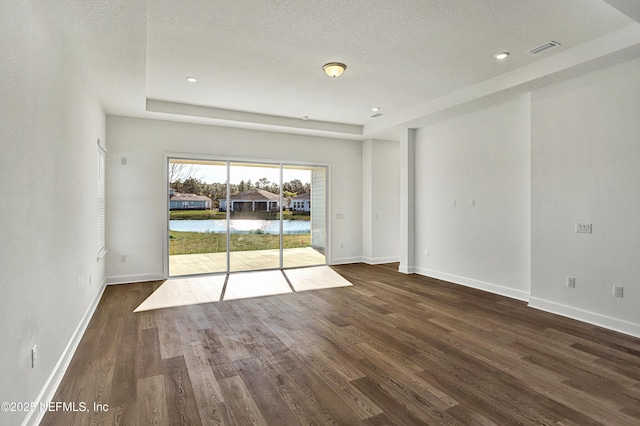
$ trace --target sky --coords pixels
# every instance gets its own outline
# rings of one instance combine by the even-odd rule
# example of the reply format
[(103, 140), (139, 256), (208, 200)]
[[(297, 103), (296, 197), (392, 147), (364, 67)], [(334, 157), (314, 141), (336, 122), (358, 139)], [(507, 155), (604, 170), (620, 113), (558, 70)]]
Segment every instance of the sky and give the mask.
[[(250, 180), (254, 183), (262, 178), (266, 178), (271, 182), (279, 183), (279, 167), (252, 167), (232, 165), (230, 183), (237, 184), (242, 180), (246, 181)], [(226, 181), (226, 165), (205, 165), (193, 164), (194, 172), (193, 176), (206, 183), (221, 183)], [(303, 183), (311, 183), (311, 170), (291, 169), (285, 167), (283, 174), (283, 181), (288, 182), (294, 179), (298, 179)]]

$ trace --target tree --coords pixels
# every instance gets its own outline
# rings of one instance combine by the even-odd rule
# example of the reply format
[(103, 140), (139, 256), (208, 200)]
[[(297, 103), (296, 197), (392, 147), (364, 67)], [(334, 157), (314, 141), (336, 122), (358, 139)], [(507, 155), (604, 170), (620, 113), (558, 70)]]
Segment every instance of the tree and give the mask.
[(261, 178), (255, 184), (257, 189), (262, 189), (267, 190), (270, 184), (270, 180), (265, 177)]
[(267, 187), (263, 188), (266, 190), (275, 194), (279, 194), (280, 189), (279, 185), (275, 183), (271, 183), (271, 185)]
[(191, 164), (179, 163), (171, 161), (169, 164), (168, 178), (170, 185), (172, 185), (180, 181), (184, 181), (195, 176), (196, 171), (195, 166)]
[(284, 207), (288, 209), (292, 208), (292, 200), (297, 194), (289, 191), (283, 190)]
[(304, 184), (298, 179), (294, 179), (290, 181), (283, 184), (283, 190), (293, 193), (297, 195), (304, 193), (309, 192), (310, 184)]
[(192, 194), (199, 195), (205, 195), (204, 184), (205, 183), (194, 177), (191, 177), (186, 179), (181, 185), (181, 189), (179, 192)]

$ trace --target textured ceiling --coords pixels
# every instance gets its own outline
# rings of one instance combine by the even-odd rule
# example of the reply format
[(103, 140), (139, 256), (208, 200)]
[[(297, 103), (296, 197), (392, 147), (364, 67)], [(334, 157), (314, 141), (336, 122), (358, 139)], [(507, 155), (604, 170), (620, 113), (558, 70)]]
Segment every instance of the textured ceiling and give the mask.
[[(82, 45), (102, 89), (103, 104), (108, 113), (163, 118), (248, 127), (274, 127), (284, 131), (327, 130), (340, 134), (362, 134), (362, 129), (383, 129), (485, 94), (481, 85), (504, 79), (495, 87), (507, 88), (512, 80), (531, 80), (545, 75), (590, 59), (585, 46), (593, 46), (599, 56), (640, 43), (640, 24), (634, 21), (638, 0), (349, 0), (306, 1), (302, 0), (154, 0), (145, 3), (119, 0), (67, 0), (63, 11), (65, 31)], [(341, 78), (331, 79), (322, 72), (322, 64), (333, 61), (345, 62), (347, 69)], [(528, 50), (553, 39), (562, 45), (539, 55), (529, 55)], [(492, 57), (499, 51), (511, 51), (509, 59), (499, 62)], [(383, 118), (371, 118), (373, 105), (382, 107)], [(187, 83), (185, 76), (197, 76), (198, 83)], [(331, 127), (332, 123), (345, 123), (353, 126)]]

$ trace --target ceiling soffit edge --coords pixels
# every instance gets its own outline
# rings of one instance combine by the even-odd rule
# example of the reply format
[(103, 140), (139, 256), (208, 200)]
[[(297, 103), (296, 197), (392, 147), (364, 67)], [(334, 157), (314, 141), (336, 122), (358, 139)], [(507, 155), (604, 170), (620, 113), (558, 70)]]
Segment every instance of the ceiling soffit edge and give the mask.
[(486, 98), (498, 95), (502, 98), (507, 93), (515, 94), (519, 91), (525, 91), (551, 84), (568, 75), (575, 75), (580, 72), (590, 72), (638, 57), (638, 48), (640, 44), (640, 23), (630, 25), (617, 31), (529, 65), (495, 77), (409, 109), (385, 116), (375, 122), (367, 123), (363, 129), (363, 136), (368, 137), (394, 128), (421, 127), (423, 123), (432, 122), (431, 117), (438, 116), (445, 117), (450, 115), (444, 114), (447, 110), (460, 108), (466, 104), (481, 101)]
[(305, 120), (296, 118), (279, 116), (224, 109), (152, 99), (146, 98), (146, 111), (151, 112), (176, 115), (185, 117), (185, 121), (189, 121), (187, 117), (199, 118), (198, 122), (203, 122), (218, 125), (224, 123), (231, 127), (250, 128), (264, 130), (281, 131), (288, 128), (288, 132), (329, 136), (335, 138), (340, 136), (348, 139), (361, 138), (364, 126), (359, 125), (312, 120)]

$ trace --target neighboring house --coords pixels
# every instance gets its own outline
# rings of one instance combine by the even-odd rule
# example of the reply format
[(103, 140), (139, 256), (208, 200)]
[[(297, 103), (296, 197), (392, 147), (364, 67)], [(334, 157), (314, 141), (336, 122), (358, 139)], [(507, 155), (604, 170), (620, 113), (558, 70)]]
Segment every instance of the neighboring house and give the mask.
[(305, 193), (294, 196), (291, 200), (291, 211), (296, 211), (311, 212), (311, 206), (310, 193)]
[(209, 197), (192, 194), (185, 194), (177, 193), (173, 190), (170, 190), (170, 210), (200, 210), (211, 209), (212, 201)]
[[(235, 194), (230, 195), (230, 211), (249, 211), (254, 212), (277, 211), (279, 208), (279, 195), (260, 189), (254, 189)], [(226, 199), (219, 199), (219, 211), (226, 211), (227, 201)]]

